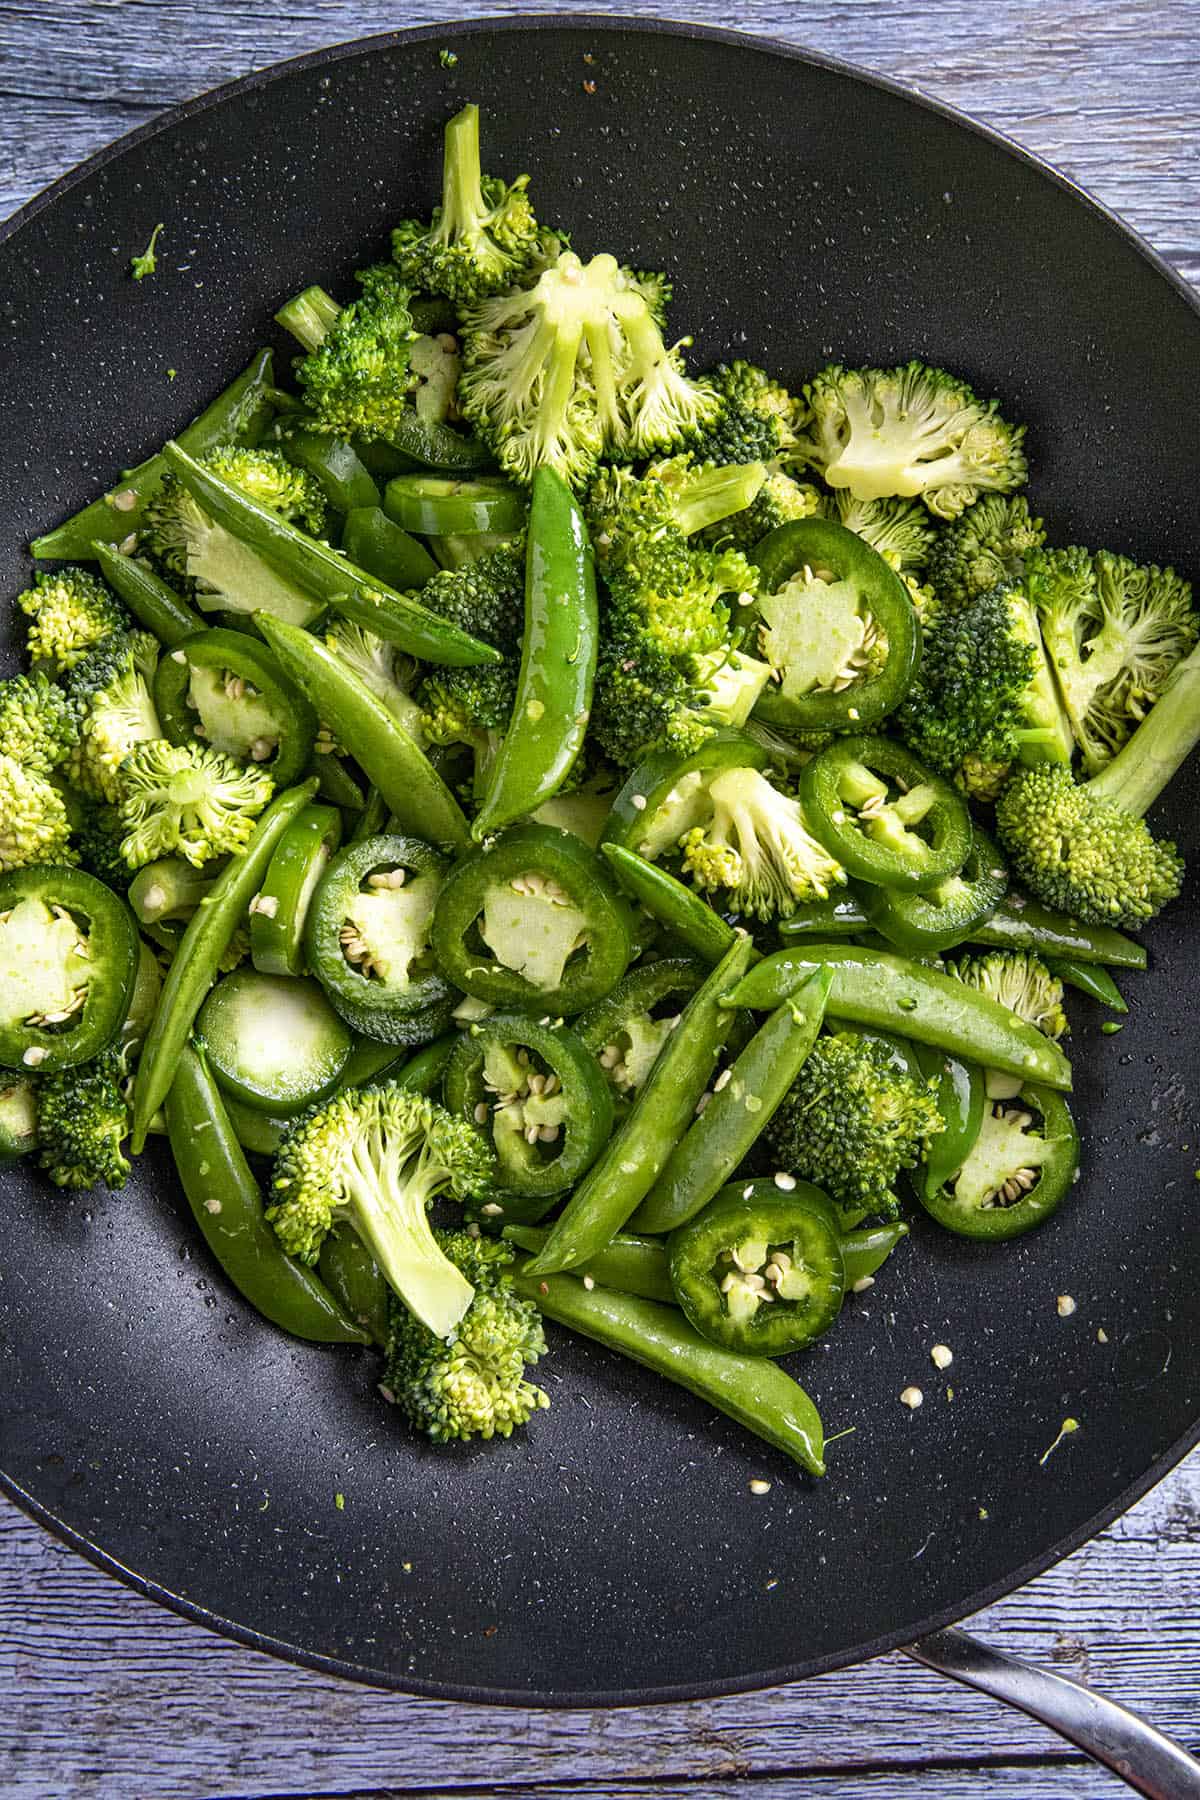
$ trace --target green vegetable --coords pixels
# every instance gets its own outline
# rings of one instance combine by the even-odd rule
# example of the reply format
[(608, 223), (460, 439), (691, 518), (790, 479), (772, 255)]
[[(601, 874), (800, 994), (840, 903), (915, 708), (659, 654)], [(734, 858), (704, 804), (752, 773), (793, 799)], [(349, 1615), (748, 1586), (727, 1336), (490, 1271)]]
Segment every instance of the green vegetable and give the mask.
[(886, 1223), (858, 1227), (843, 1234), (841, 1240), (846, 1288), (850, 1290), (858, 1282), (873, 1276), (888, 1258), (898, 1243), (909, 1234), (909, 1227), (901, 1221), (891, 1221)]
[(436, 573), (437, 565), (426, 549), (405, 531), (391, 521), (378, 505), (356, 507), (347, 512), (341, 542), (342, 553), (371, 577), (398, 591), (422, 588)]
[(0, 1169), (36, 1149), (38, 1142), (38, 1112), (36, 1087), (32, 1079), (9, 1075), (0, 1079)]
[(1046, 965), (1051, 975), (1066, 985), (1076, 988), (1101, 1004), (1121, 1013), (1128, 1012), (1128, 1006), (1114, 980), (1107, 970), (1091, 963), (1065, 957), (1048, 959)]
[(710, 965), (719, 961), (737, 938), (736, 930), (673, 876), (621, 844), (610, 842), (601, 845), (601, 851), (622, 886), (631, 898), (647, 909), (682, 945)]
[(829, 897), (830, 889), (846, 880), (846, 870), (815, 833), (815, 822), (803, 803), (779, 790), (753, 767), (724, 769), (705, 784), (702, 803), (706, 822), (693, 825), (682, 837), (683, 867), (703, 890), (725, 889), (724, 904), (736, 912), (764, 919), (784, 917), (798, 904)]
[(1007, 872), (995, 846), (978, 826), (973, 827), (970, 852), (960, 870), (945, 877), (927, 892), (915, 893), (875, 886), (863, 888), (862, 904), (872, 925), (894, 948), (914, 957), (933, 955), (968, 939), (993, 915), (1007, 887)]
[(936, 1106), (944, 1128), (928, 1140), (922, 1166), (914, 1184), (927, 1194), (934, 1195), (945, 1181), (957, 1174), (978, 1136), (987, 1103), (985, 1074), (979, 1067), (924, 1045), (917, 1045), (915, 1054), (919, 1070), (931, 1084)]
[(1028, 952), (992, 951), (984, 955), (963, 957), (949, 968), (954, 977), (1013, 1011), (1018, 1017), (1055, 1041), (1065, 1035), (1069, 1027), (1063, 1004), (1063, 984), (1037, 956)]
[(277, 786), (288, 786), (307, 772), (317, 732), (316, 713), (263, 644), (245, 633), (218, 628), (197, 633), (162, 658), (154, 678), (154, 701), (164, 735), (175, 745), (191, 746), (200, 742), (223, 754), (266, 771)]
[(28, 619), (26, 647), (33, 666), (55, 677), (73, 668), (89, 651), (114, 634), (126, 631), (130, 620), (106, 583), (87, 569), (69, 568), (51, 573), (37, 572), (33, 586), (17, 596), (16, 604)]
[(380, 507), (379, 487), (347, 438), (331, 434), (327, 428), (315, 427), (301, 415), (287, 421), (283, 427), (276, 426), (275, 435), (283, 456), (318, 484), (330, 509), (347, 515), (354, 509)]
[(129, 1115), (123, 1091), (125, 1065), (122, 1050), (111, 1044), (90, 1060), (42, 1077), (38, 1085), (36, 1109), (39, 1165), (57, 1187), (86, 1191), (102, 1182), (111, 1190), (124, 1188), (131, 1166), (122, 1149), (129, 1130)]
[(528, 509), (526, 499), (516, 487), (496, 476), (479, 476), (463, 479), (412, 473), (394, 477), (387, 485), (382, 507), (388, 518), (406, 531), (429, 537), (484, 533), (509, 534), (524, 531)]
[(117, 1036), (128, 1009), (138, 964), (138, 937), (127, 905), (95, 878), (76, 868), (40, 865), (0, 873), (0, 1067), (48, 1075), (92, 1060)]
[(576, 1020), (575, 1029), (585, 1047), (598, 1062), (618, 1104), (628, 1101), (644, 1084), (664, 1044), (677, 1027), (683, 1004), (701, 985), (707, 972), (704, 962), (686, 958), (664, 957), (631, 969), (608, 995)]
[(114, 804), (122, 800), (125, 790), (123, 764), (134, 748), (163, 737), (149, 684), (154, 675), (158, 646), (147, 633), (113, 632), (76, 661), (64, 683), (78, 725), (79, 737), (66, 762), (69, 781), (92, 798)]
[(506, 544), (458, 570), (439, 571), (421, 591), (422, 604), (454, 626), (470, 630), (493, 649), (496, 659), (491, 665), (460, 669), (442, 668), (429, 672), (421, 690), (425, 731), (433, 742), (446, 743), (457, 738), (477, 746), (482, 732), (498, 732), (506, 726), (512, 713), (521, 664), (526, 566), (524, 543)]
[(91, 547), (103, 575), (142, 627), (170, 649), (204, 628), (204, 620), (175, 590), (146, 564), (98, 539)]
[(298, 976), (305, 972), (304, 937), (308, 915), (315, 890), (341, 839), (342, 826), (339, 812), (328, 806), (310, 806), (297, 816), (277, 846), (257, 894), (251, 903), (249, 921), (251, 955), (255, 968), (265, 974)]
[[(600, 1286), (672, 1305), (677, 1304), (665, 1247), (660, 1241), (618, 1232), (606, 1248), (575, 1273), (581, 1278), (589, 1277)], [(505, 1225), (502, 1236), (526, 1252), (537, 1253), (549, 1238), (549, 1228), (543, 1226)]]
[(131, 257), (130, 264), (132, 279), (138, 282), (155, 273), (157, 267), (156, 244), (159, 236), (164, 228), (164, 223), (160, 222), (154, 226), (145, 250)]
[(1107, 925), (1085, 925), (1014, 893), (1001, 902), (987, 920), (973, 930), (972, 941), (998, 948), (1031, 950), (1043, 956), (1068, 956), (1081, 962), (1107, 964), (1126, 969), (1144, 970), (1148, 964), (1145, 947)]
[(901, 745), (890, 739), (863, 736), (839, 739), (813, 758), (801, 773), (800, 792), (812, 834), (856, 879), (894, 891), (918, 892), (934, 888), (964, 867), (973, 839), (970, 819), (964, 800)]
[(178, 854), (198, 867), (220, 856), (241, 853), (253, 835), (256, 820), (273, 793), (274, 783), (266, 769), (241, 765), (231, 757), (198, 744), (175, 746), (161, 739), (135, 745), (121, 765), (121, 819), (126, 831), (121, 848), (131, 871), (165, 855)]
[(1036, 1085), (1024, 1085), (1014, 1100), (987, 1106), (978, 1133), (960, 1168), (932, 1192), (928, 1186), (917, 1189), (923, 1206), (937, 1222), (958, 1235), (992, 1241), (1008, 1240), (1033, 1229), (1057, 1210), (1072, 1185), (1079, 1161), (1079, 1140), (1068, 1106), (1060, 1094)]
[(940, 604), (957, 607), (1002, 584), (1023, 582), (1029, 556), (1046, 542), (1042, 521), (1031, 516), (1027, 500), (1021, 495), (986, 494), (938, 531), (929, 554), (927, 576)]
[(719, 366), (702, 380), (701, 385), (718, 397), (721, 408), (713, 424), (705, 430), (694, 451), (697, 460), (720, 466), (758, 461), (770, 466), (791, 455), (804, 417), (804, 405), (763, 369), (741, 358)]
[(253, 1106), (277, 1119), (291, 1117), (308, 1105), (320, 1101), (338, 1085), (351, 1048), (351, 1034), (314, 981), (265, 974), (243, 967), (224, 977), (211, 991), (200, 1010), (196, 1028), (219, 1086), (243, 1104)]
[(63, 688), (39, 669), (28, 675), (18, 674), (0, 681), (0, 756), (14, 760), (26, 773), (47, 776), (66, 761), (78, 741), (78, 729), (74, 710)]

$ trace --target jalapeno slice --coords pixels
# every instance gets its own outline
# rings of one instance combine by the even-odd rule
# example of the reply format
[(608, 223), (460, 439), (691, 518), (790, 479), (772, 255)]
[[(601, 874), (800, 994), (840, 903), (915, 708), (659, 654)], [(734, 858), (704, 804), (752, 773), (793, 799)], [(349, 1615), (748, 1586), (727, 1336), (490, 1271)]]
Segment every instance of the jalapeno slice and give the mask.
[(1039, 1085), (1022, 1085), (1016, 1097), (986, 1104), (979, 1129), (957, 1171), (952, 1171), (931, 1194), (927, 1184), (918, 1187), (918, 1196), (925, 1210), (943, 1227), (963, 1237), (993, 1241), (1012, 1239), (1038, 1226), (1056, 1211), (1073, 1183), (1079, 1161), (1079, 1138), (1068, 1106), (1061, 1094)]
[(251, 956), (255, 969), (266, 974), (297, 976), (305, 972), (304, 934), (309, 908), (318, 884), (342, 838), (341, 814), (331, 806), (311, 805), (290, 824), (273, 855), (259, 892), (249, 906), (249, 927)]
[(667, 1242), (670, 1274), (679, 1304), (696, 1330), (713, 1342), (743, 1354), (778, 1356), (806, 1345), (831, 1325), (841, 1309), (845, 1286), (842, 1243), (835, 1210), (822, 1192), (804, 1181), (784, 1195), (769, 1178), (728, 1184), (691, 1220), (674, 1231)]
[(492, 1200), (489, 1205), (502, 1205), (504, 1219), (528, 1218), (545, 1210), (544, 1204), (529, 1209), (524, 1202), (547, 1202), (573, 1185), (589, 1169), (611, 1132), (613, 1108), (606, 1078), (582, 1041), (567, 1027), (544, 1026), (519, 1014), (497, 1014), (468, 1029), (455, 1048), (445, 1071), (444, 1095), (447, 1108), (470, 1124), (496, 1153), (496, 1189), (518, 1201)]
[(387, 483), (382, 508), (391, 520), (406, 531), (428, 537), (486, 533), (509, 534), (524, 529), (529, 505), (523, 493), (502, 477), (485, 475), (467, 479), (413, 473), (399, 475)]
[(45, 1074), (74, 1066), (96, 1055), (118, 1034), (128, 1011), (139, 962), (138, 934), (129, 907), (100, 881), (78, 868), (36, 864), (0, 874), (0, 1067)]
[(965, 801), (946, 781), (931, 772), (901, 744), (881, 737), (860, 736), (841, 739), (817, 755), (800, 774), (800, 793), (810, 831), (851, 875), (867, 883), (910, 892), (929, 890), (963, 867), (972, 843), (972, 825)]
[(929, 1139), (929, 1154), (916, 1179), (917, 1185), (926, 1197), (935, 1198), (940, 1189), (959, 1172), (979, 1135), (987, 1102), (984, 1071), (978, 1066), (926, 1045), (914, 1045), (913, 1049), (921, 1074), (936, 1083), (934, 1099), (944, 1122), (944, 1130)]
[(412, 837), (383, 834), (346, 846), (330, 861), (311, 898), (305, 930), (305, 953), (308, 965), (341, 1017), (358, 1033), (387, 1044), (419, 1044), (437, 1036), (447, 1026), (453, 1002), (452, 989), (435, 966), (429, 938), (435, 903), (446, 865), (436, 850)]
[(755, 716), (786, 730), (856, 731), (879, 722), (898, 706), (910, 688), (919, 661), (920, 629), (912, 601), (901, 579), (864, 539), (832, 520), (815, 516), (780, 525), (759, 542), (751, 555), (762, 575), (757, 654), (771, 665), (775, 676), (755, 704)]
[(979, 827), (974, 825), (971, 846), (962, 868), (923, 893), (903, 892), (877, 887), (865, 887), (861, 898), (869, 919), (881, 936), (903, 953), (914, 956), (935, 954), (966, 941), (980, 924), (990, 917), (1003, 897), (1007, 884), (1007, 871), (996, 845)]
[(712, 811), (704, 800), (707, 783), (722, 770), (737, 767), (763, 769), (768, 761), (767, 753), (744, 734), (730, 727), (716, 730), (693, 755), (682, 758), (671, 752), (656, 752), (632, 770), (613, 803), (602, 841), (631, 850), (652, 863), (675, 849), (681, 836), (695, 825), (707, 823)]
[(438, 966), (447, 978), (470, 995), (489, 1004), (538, 1015), (572, 1016), (610, 993), (626, 969), (631, 954), (631, 926), (627, 906), (598, 857), (576, 836), (555, 827), (527, 824), (507, 830), (492, 843), (462, 858), (444, 883), (433, 916), (432, 940)]
[(154, 682), (155, 703), (165, 736), (177, 746), (199, 740), (238, 759), (268, 765), (278, 787), (287, 787), (300, 778), (309, 764), (317, 732), (316, 714), (307, 700), (286, 676), (264, 643), (245, 633), (218, 627), (192, 635), (160, 659)]
[(641, 1089), (664, 1043), (678, 1024), (684, 1005), (703, 983), (709, 969), (698, 960), (672, 956), (628, 971), (611, 993), (581, 1016), (575, 1027), (581, 1041), (602, 1070), (613, 1098), (622, 1107)]

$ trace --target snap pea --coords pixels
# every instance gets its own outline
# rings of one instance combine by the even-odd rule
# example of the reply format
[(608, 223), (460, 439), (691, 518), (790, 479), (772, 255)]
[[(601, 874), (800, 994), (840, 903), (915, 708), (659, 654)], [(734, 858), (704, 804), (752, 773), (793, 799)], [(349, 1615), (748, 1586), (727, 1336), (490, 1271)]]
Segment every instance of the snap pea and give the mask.
[(776, 1007), (804, 972), (828, 965), (834, 974), (827, 1010), (832, 1018), (898, 1032), (914, 1042), (930, 1044), (967, 1061), (1069, 1092), (1071, 1085), (1071, 1067), (1059, 1047), (1001, 1005), (937, 970), (885, 952), (841, 944), (800, 944), (764, 959), (726, 995), (724, 1005), (765, 1010)]
[(933, 1196), (958, 1173), (978, 1136), (987, 1104), (985, 1075), (981, 1068), (923, 1045), (915, 1048), (921, 1074), (936, 1082), (934, 1097), (945, 1128), (931, 1138), (923, 1169), (916, 1179), (916, 1186), (924, 1188), (926, 1196)]
[(243, 855), (231, 859), (191, 918), (165, 978), (155, 1017), (147, 1037), (135, 1079), (131, 1143), (135, 1155), (143, 1149), (152, 1118), (166, 1097), (198, 1011), (218, 971), (219, 960), (260, 885), (276, 847), (287, 828), (313, 796), (316, 784), (311, 780), (279, 794), (261, 816)]
[(103, 575), (137, 620), (169, 649), (206, 628), (206, 622), (197, 612), (148, 566), (101, 540), (96, 540), (91, 548)]
[(470, 666), (498, 662), (500, 653), (430, 611), (411, 597), (383, 587), (332, 547), (310, 536), (201, 465), (176, 442), (168, 442), (163, 453), (170, 470), (210, 517), (315, 600), (327, 604), (361, 601), (377, 621), (374, 628), (417, 658), (456, 666)]
[(515, 1289), (551, 1319), (630, 1358), (703, 1399), (782, 1452), (814, 1476), (825, 1473), (823, 1429), (818, 1411), (804, 1389), (769, 1358), (740, 1355), (708, 1342), (672, 1307), (598, 1286), (589, 1291), (580, 1280), (563, 1275), (538, 1277), (527, 1262), (515, 1275)]
[(972, 929), (970, 941), (1002, 949), (1029, 950), (1041, 956), (1070, 957), (1080, 962), (1105, 964), (1117, 967), (1143, 971), (1148, 966), (1145, 947), (1110, 926), (1086, 925), (1011, 893), (984, 923)]
[(202, 1053), (183, 1041), (173, 1059), (173, 1077), (164, 1096), (168, 1137), (191, 1212), (208, 1246), (232, 1284), (269, 1321), (296, 1336), (319, 1343), (369, 1343), (369, 1333), (356, 1323), (316, 1276), (286, 1255), (265, 1218), (261, 1192), (249, 1169)]
[(1128, 1006), (1110, 973), (1104, 967), (1068, 957), (1048, 957), (1045, 964), (1058, 979), (1084, 993), (1106, 1007), (1123, 1014), (1128, 1012)]
[(438, 565), (422, 544), (390, 519), (378, 505), (356, 507), (346, 514), (341, 543), (343, 554), (375, 579), (401, 592), (421, 588), (437, 571)]
[(339, 742), (352, 745), (356, 759), (402, 825), (422, 838), (460, 850), (470, 845), (470, 832), (459, 804), (418, 745), (356, 675), (318, 639), (306, 631), (265, 614), (255, 614), (256, 622), (286, 671), (306, 695)]
[(579, 504), (558, 472), (545, 464), (537, 470), (533, 481), (526, 555), (524, 629), (520, 669), (510, 722), (490, 772), (487, 790), (471, 833), (477, 841), (530, 812), (559, 790), (579, 755), (589, 717), (598, 649), (598, 607), (593, 554)]
[(389, 1286), (370, 1250), (348, 1225), (335, 1226), (323, 1240), (317, 1264), (320, 1277), (351, 1320), (381, 1349), (386, 1346), (389, 1334)]
[(672, 1151), (656, 1183), (630, 1221), (636, 1231), (662, 1235), (691, 1220), (733, 1175), (779, 1106), (811, 1050), (821, 1027), (832, 980), (831, 970), (822, 968), (801, 977), (793, 990), (754, 1035), (713, 1092), (704, 1109)]
[[(32, 541), (31, 554), (38, 559), (87, 560), (94, 556), (95, 542), (119, 543), (139, 527), (146, 504), (159, 487), (168, 467), (162, 451), (122, 475), (116, 487), (50, 532)], [(200, 456), (224, 443), (248, 445), (259, 441), (271, 413), (270, 391), (273, 378), (273, 355), (269, 349), (259, 350), (242, 374), (179, 434), (177, 442), (192, 456)]]
[(366, 803), (349, 837), (349, 844), (355, 844), (386, 831), (390, 812), (387, 802), (377, 788), (372, 785), (366, 797)]
[(357, 813), (364, 809), (366, 797), (339, 757), (329, 753), (315, 752), (310, 763), (310, 773), (318, 782), (318, 792), (321, 798), (345, 811)]
[(843, 936), (855, 936), (871, 927), (862, 897), (853, 890), (841, 890), (825, 899), (813, 901), (797, 907), (793, 913), (778, 922), (778, 935), (785, 945), (797, 940), (825, 939)]
[[(660, 1241), (619, 1232), (587, 1265), (575, 1272), (580, 1278), (588, 1277), (603, 1287), (671, 1305), (676, 1304), (665, 1247)], [(549, 1236), (549, 1227), (510, 1224), (504, 1228), (501, 1236), (526, 1252), (535, 1253), (543, 1247)]]
[(622, 888), (684, 946), (711, 965), (719, 961), (738, 940), (740, 934), (697, 895), (667, 871), (632, 850), (611, 842), (604, 842), (599, 847)]
[(661, 1050), (624, 1123), (576, 1189), (552, 1229), (548, 1242), (529, 1266), (534, 1274), (554, 1273), (583, 1266), (610, 1242), (657, 1182), (671, 1152), (692, 1121), (696, 1104), (708, 1085), (719, 1050), (733, 1027), (734, 1013), (722, 1000), (747, 969), (751, 950), (750, 941), (738, 939), (689, 1002), (676, 1029)]

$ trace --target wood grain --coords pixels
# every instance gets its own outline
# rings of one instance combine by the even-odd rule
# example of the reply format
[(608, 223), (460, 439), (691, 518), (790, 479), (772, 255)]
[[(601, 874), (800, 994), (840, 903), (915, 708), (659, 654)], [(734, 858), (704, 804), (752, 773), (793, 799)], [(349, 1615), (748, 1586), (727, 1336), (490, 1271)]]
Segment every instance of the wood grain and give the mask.
[[(497, 1712), (382, 1695), (282, 1665), (223, 1641), (129, 1593), (0, 1502), (0, 1786), (5, 1800), (260, 1800), (288, 1796), (352, 1800), (499, 1792), (537, 1799), (674, 1800), (719, 1791), (735, 1800), (779, 1800), (798, 1789), (827, 1800), (1089, 1800), (1126, 1791), (1029, 1723), (896, 1657), (767, 1694), (635, 1712)], [(886, 73), (976, 114), (1051, 161), (1123, 215), (1189, 278), (1200, 283), (1200, 98), (1196, 84), (1198, 0), (1073, 0), (1054, 10), (1035, 0), (951, 0), (935, 10), (910, 0), (813, 0), (802, 9), (773, 0), (674, 0), (628, 7), (775, 34)], [(84, 156), (178, 100), (290, 54), (395, 26), (524, 9), (451, 4), (396, 6), (388, 0), (0, 0), (0, 218)], [(992, 1642), (1092, 1681), (1200, 1749), (1200, 1454), (1089, 1547), (973, 1622)]]

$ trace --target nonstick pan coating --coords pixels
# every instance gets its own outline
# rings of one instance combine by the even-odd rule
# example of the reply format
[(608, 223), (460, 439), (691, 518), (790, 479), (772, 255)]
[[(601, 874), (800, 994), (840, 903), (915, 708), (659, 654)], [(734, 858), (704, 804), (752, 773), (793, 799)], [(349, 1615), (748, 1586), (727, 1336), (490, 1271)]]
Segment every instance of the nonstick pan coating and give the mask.
[[(606, 1352), (555, 1333), (545, 1375), (553, 1407), (513, 1442), (434, 1450), (413, 1440), (378, 1398), (373, 1358), (293, 1343), (261, 1323), (226, 1286), (191, 1230), (165, 1150), (156, 1145), (123, 1193), (68, 1199), (22, 1168), (2, 1176), (6, 1250), (0, 1269), (0, 1481), (38, 1517), (133, 1585), (242, 1640), (365, 1680), (426, 1693), (543, 1704), (662, 1700), (767, 1684), (869, 1656), (976, 1609), (1076, 1546), (1163, 1474), (1198, 1437), (1200, 1234), (1196, 1229), (1195, 891), (1149, 932), (1152, 972), (1126, 984), (1133, 1011), (1120, 1037), (1103, 1037), (1090, 1002), (1072, 999), (1084, 1176), (1060, 1216), (1030, 1239), (989, 1251), (923, 1225), (826, 1341), (795, 1364), (835, 1435), (827, 1480), (815, 1485), (729, 1423)], [(1058, 541), (1102, 544), (1200, 575), (1200, 464), (1192, 400), (1200, 388), (1200, 320), (1193, 296), (1130, 233), (1060, 178), (964, 119), (853, 71), (756, 40), (575, 16), (418, 31), (318, 54), (232, 86), (108, 150), (26, 209), (0, 241), (0, 586), (15, 594), (28, 577), (21, 543), (111, 483), (117, 468), (154, 448), (242, 366), (282, 298), (314, 279), (340, 290), (400, 216), (428, 211), (437, 180), (441, 123), (469, 97), (485, 108), (486, 165), (508, 175), (529, 167), (539, 216), (568, 227), (583, 254), (605, 248), (674, 276), (676, 329), (694, 332), (696, 364), (747, 354), (795, 382), (829, 358), (887, 363), (914, 355), (956, 369), (1029, 425), (1034, 501)], [(1157, 820), (1197, 853), (1196, 777), (1184, 775)], [(127, 260), (165, 220), (156, 278), (132, 284)], [(955, 1352), (945, 1377), (928, 1360), (937, 1340)], [(1082, 1426), (1042, 1462), (1066, 1415)], [(897, 1397), (912, 1382), (927, 1394), (915, 1415)]]

